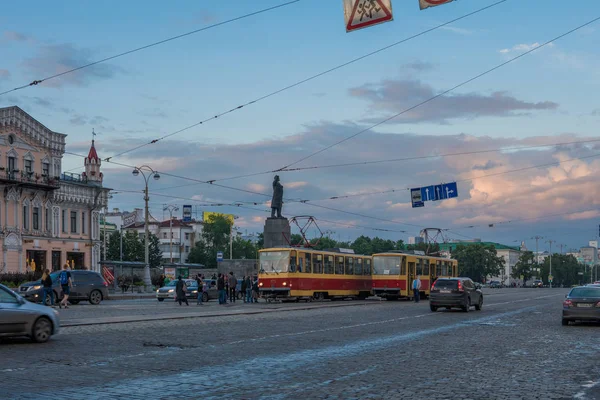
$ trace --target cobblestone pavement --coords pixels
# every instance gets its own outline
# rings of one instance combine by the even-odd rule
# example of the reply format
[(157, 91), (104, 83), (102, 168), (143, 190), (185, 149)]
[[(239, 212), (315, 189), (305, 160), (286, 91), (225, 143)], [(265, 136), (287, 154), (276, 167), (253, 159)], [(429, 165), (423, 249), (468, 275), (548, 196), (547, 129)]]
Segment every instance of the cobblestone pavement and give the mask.
[(8, 399), (60, 398), (65, 399), (195, 399), (422, 399), (600, 399), (600, 338), (598, 325), (560, 326), (560, 311), (565, 289), (507, 289), (486, 297), (483, 311), (464, 313), (459, 311), (430, 313), (427, 301), (416, 304), (408, 302), (370, 302), (353, 307), (323, 307), (285, 312), (67, 327), (47, 344), (37, 345), (21, 339), (4, 340), (0, 346), (0, 393)]

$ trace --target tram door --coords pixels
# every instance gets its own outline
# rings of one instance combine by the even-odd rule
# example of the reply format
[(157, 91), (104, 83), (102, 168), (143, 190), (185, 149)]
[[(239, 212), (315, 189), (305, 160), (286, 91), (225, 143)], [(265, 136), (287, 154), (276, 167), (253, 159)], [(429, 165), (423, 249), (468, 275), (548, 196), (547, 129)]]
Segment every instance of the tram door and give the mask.
[(408, 266), (408, 277), (406, 286), (407, 290), (407, 297), (408, 297), (412, 298), (413, 294), (412, 289), (412, 283), (415, 278), (416, 272), (416, 264), (414, 259), (409, 259)]

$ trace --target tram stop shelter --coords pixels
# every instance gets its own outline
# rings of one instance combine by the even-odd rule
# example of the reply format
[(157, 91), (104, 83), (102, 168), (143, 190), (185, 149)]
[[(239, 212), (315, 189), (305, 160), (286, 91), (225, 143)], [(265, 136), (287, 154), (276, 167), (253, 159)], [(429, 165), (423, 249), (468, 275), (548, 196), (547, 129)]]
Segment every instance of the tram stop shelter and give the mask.
[(185, 279), (190, 278), (194, 278), (197, 274), (202, 273), (207, 274), (206, 266), (202, 264), (190, 263), (164, 263), (162, 269), (165, 276), (167, 280), (175, 280), (180, 276)]
[[(123, 291), (130, 290), (133, 292), (136, 287), (136, 283), (143, 282), (144, 278), (144, 269), (146, 265), (144, 262), (118, 261), (100, 261), (101, 267), (102, 275), (109, 285), (109, 290), (116, 292), (120, 289)], [(162, 273), (163, 272), (156, 268), (151, 268), (151, 276), (153, 275)]]

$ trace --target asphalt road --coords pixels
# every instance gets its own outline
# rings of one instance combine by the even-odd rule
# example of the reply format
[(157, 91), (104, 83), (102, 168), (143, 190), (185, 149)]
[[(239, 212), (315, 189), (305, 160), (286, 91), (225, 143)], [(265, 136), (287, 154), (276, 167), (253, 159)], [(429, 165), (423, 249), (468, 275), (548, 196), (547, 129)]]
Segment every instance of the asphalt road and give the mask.
[[(600, 399), (600, 325), (561, 326), (560, 311), (565, 289), (503, 289), (486, 296), (483, 311), (464, 313), (459, 311), (430, 313), (427, 300), (420, 303), (375, 301), (310, 304), (209, 306), (203, 309), (190, 305), (187, 318), (166, 319), (138, 322), (122, 322), (137, 315), (172, 317), (188, 307), (148, 301), (108, 302), (96, 307), (83, 305), (60, 311), (63, 321), (83, 321), (98, 324), (67, 326), (48, 343), (39, 346), (20, 339), (3, 340), (0, 349), (0, 394), (7, 399), (59, 398), (64, 399), (196, 399), (581, 399)], [(120, 317), (122, 323), (102, 323), (101, 318)], [(255, 306), (254, 314), (218, 315), (247, 310)]]

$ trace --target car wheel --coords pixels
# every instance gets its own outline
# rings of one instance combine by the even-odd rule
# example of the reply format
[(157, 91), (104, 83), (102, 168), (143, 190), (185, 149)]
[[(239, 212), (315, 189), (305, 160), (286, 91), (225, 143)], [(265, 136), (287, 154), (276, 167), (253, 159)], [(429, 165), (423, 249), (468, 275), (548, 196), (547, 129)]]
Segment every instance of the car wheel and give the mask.
[(90, 293), (89, 298), (89, 303), (93, 305), (99, 305), (102, 300), (102, 296), (101, 292), (97, 290), (94, 290)]
[(206, 292), (202, 294), (202, 300), (203, 302), (207, 302), (209, 301), (209, 297), (207, 293)]
[(80, 300), (72, 300), (70, 299), (67, 301), (73, 305), (75, 305), (79, 304)]
[(462, 307), (463, 311), (465, 312), (469, 312), (471, 305), (470, 298), (467, 298), (466, 306)]
[(48, 318), (44, 317), (40, 317), (35, 323), (32, 329), (32, 338), (35, 342), (40, 343), (44, 343), (48, 341), (52, 333), (52, 324)]
[(569, 320), (563, 318), (562, 321), (562, 326), (568, 326), (569, 324)]
[(159, 298), (157, 299), (159, 302), (163, 302), (164, 300), (164, 298)]
[(475, 305), (475, 308), (477, 311), (481, 311), (483, 304), (483, 298), (481, 295), (479, 301), (477, 305)]
[(430, 309), (432, 312), (436, 312), (438, 308), (437, 306), (430, 305)]

